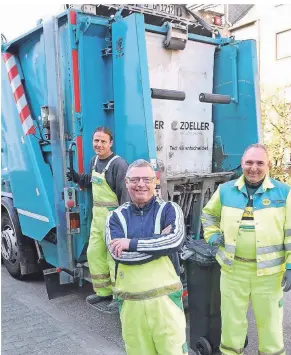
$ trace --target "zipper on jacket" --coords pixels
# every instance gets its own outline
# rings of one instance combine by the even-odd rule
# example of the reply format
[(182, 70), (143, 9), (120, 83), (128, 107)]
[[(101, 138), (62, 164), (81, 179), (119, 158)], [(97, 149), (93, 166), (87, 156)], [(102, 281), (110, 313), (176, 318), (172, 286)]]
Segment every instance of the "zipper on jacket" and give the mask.
[(141, 236), (143, 236), (143, 214), (144, 216), (143, 210), (141, 210)]

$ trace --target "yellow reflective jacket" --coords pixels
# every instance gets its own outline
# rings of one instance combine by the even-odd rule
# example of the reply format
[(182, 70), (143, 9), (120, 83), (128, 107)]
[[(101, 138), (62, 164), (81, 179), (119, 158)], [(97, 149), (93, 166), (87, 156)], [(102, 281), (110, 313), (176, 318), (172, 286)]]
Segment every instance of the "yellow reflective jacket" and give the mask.
[[(257, 275), (268, 275), (277, 273), (291, 268), (291, 187), (286, 184), (277, 181), (266, 176), (263, 183), (253, 196), (254, 219), (256, 235), (256, 245)], [(216, 258), (223, 269), (230, 272), (235, 254), (236, 246), (236, 242), (242, 217), (248, 201), (248, 197), (243, 174), (239, 179), (221, 184), (203, 210), (201, 218), (204, 230), (204, 238), (210, 245), (218, 237), (224, 235), (225, 247), (219, 247)]]

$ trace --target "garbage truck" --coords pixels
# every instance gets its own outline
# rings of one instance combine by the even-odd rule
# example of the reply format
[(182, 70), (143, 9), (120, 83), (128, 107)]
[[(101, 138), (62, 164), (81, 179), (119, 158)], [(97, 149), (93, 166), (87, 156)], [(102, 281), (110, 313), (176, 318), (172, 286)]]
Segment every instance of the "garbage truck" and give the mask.
[(253, 40), (241, 41), (225, 37), (191, 11), (185, 16), (174, 7), (168, 11), (131, 5), (126, 6), (90, 5), (78, 9), (69, 7), (59, 15), (45, 18), (26, 34), (1, 45), (1, 90), (2, 100), (1, 121), (1, 258), (9, 273), (19, 280), (26, 275), (37, 272), (42, 264), (49, 298), (60, 294), (63, 287), (73, 285), (82, 286), (85, 281), (91, 281), (86, 257), (90, 228), (92, 203), (91, 191), (66, 180), (67, 167), (81, 173), (86, 172), (93, 154), (92, 145), (92, 133), (97, 126), (105, 126), (112, 130), (114, 137), (114, 152), (130, 163), (139, 158), (149, 160), (156, 173), (158, 183), (156, 189), (157, 194), (180, 205), (184, 213), (187, 237), (193, 239), (203, 239), (200, 220), (201, 210), (219, 184), (234, 177), (239, 173), (242, 153), (247, 146), (260, 140), (260, 112), (256, 45)]

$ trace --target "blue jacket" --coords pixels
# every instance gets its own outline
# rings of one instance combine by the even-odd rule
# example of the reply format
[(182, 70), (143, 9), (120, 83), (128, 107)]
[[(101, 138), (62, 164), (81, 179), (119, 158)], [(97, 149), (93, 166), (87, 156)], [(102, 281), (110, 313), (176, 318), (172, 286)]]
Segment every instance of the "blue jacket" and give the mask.
[[(178, 254), (179, 249), (181, 248), (185, 238), (184, 217), (181, 209), (175, 202), (166, 202), (158, 198), (153, 197), (144, 208), (139, 208), (133, 203), (126, 203), (119, 207), (108, 215), (106, 226), (106, 243), (108, 247), (111, 241), (116, 238), (131, 238), (129, 251), (123, 251), (119, 259), (109, 250), (115, 261), (126, 264), (140, 264), (149, 262), (162, 256), (169, 256), (178, 275), (180, 272), (180, 268)], [(169, 233), (162, 233), (167, 226), (171, 226)]]

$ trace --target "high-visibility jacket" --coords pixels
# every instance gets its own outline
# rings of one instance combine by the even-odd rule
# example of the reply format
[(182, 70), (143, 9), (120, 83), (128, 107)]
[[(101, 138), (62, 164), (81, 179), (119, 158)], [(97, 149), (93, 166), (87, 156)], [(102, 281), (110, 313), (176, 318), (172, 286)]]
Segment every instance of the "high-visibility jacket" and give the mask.
[[(257, 276), (274, 274), (291, 268), (291, 186), (270, 178), (266, 176), (262, 184), (253, 196), (253, 210), (256, 239), (256, 249), (257, 271)], [(217, 260), (223, 269), (227, 271), (231, 271), (236, 249), (236, 243), (243, 214), (248, 202), (248, 196), (245, 184), (244, 176), (243, 175), (238, 179), (220, 185), (202, 211), (201, 217), (204, 230), (204, 238), (210, 245), (218, 237), (224, 235), (225, 246), (220, 246), (216, 256)]]

